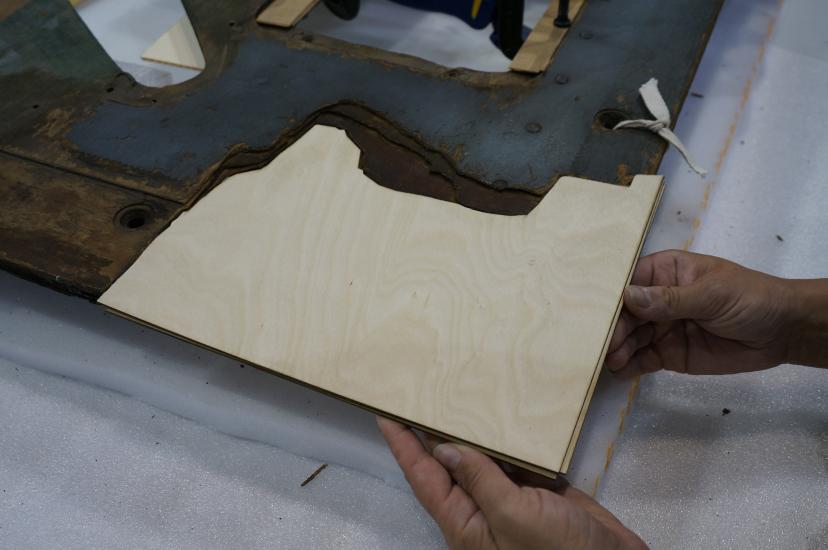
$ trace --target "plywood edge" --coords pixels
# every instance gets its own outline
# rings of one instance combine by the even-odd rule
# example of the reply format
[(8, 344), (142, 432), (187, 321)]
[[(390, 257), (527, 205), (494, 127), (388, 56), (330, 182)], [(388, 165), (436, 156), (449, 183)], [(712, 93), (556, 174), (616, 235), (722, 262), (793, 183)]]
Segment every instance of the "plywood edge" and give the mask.
[[(549, 7), (535, 26), (518, 52), (509, 67), (511, 71), (533, 74), (543, 73), (548, 67), (553, 56), (567, 32), (570, 28), (561, 28), (554, 25), (554, 21), (557, 15), (558, 2), (552, 1)], [(574, 21), (580, 12), (585, 0), (573, 0), (570, 4), (570, 19)]]
[(344, 402), (380, 416), (390, 419), (448, 441), (467, 446), (504, 462), (515, 465), (548, 478), (555, 479), (560, 473), (525, 461), (524, 461), (460, 438), (439, 431), (356, 401), (339, 394), (332, 392), (264, 366), (252, 362), (197, 341), (182, 336), (157, 325), (150, 323), (109, 306), (99, 301), (104, 310), (108, 313), (165, 334), (174, 338), (250, 366), (268, 374), (272, 375)]
[(186, 15), (181, 18), (142, 53), (141, 59), (200, 71), (205, 69), (206, 63), (199, 42), (189, 19)]
[(257, 15), (256, 21), (260, 24), (285, 28), (290, 28), (294, 26), (306, 16), (319, 0), (275, 0)]
[[(574, 429), (563, 461), (558, 472), (564, 475), (568, 472), (586, 415), (599, 377), (601, 372), (611, 338), (616, 326), (623, 307), (623, 292), (619, 299), (610, 328), (606, 336), (604, 346), (601, 353), (580, 413), (578, 420)], [(630, 185), (636, 185), (636, 181), (640, 182), (645, 178), (658, 180), (658, 189), (656, 197), (652, 205), (647, 222), (642, 231), (637, 249), (631, 264), (624, 287), (629, 285), (638, 262), (645, 239), (656, 213), (664, 191), (663, 176), (656, 176), (636, 175)]]

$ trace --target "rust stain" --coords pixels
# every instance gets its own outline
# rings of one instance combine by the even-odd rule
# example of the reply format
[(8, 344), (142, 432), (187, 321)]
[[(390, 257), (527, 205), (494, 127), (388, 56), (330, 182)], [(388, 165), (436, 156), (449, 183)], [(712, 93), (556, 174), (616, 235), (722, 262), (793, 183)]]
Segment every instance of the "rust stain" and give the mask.
[[(714, 172), (719, 174), (731, 147), (740, 120), (747, 105), (754, 82), (764, 59), (767, 47), (776, 25), (777, 15), (773, 15), (769, 20), (765, 34), (760, 44), (757, 58), (752, 67), (751, 72), (743, 87), (738, 108), (732, 120), (714, 167)], [(701, 223), (701, 216), (708, 206), (711, 192), (717, 182), (715, 180), (709, 182), (706, 186), (703, 198), (700, 204), (699, 212), (692, 224), (693, 232), (685, 244), (683, 249), (688, 250), (695, 239), (695, 234)], [(779, 0), (778, 4), (780, 11), (785, 0)]]
[(459, 162), (462, 160), (464, 153), (464, 145), (462, 144), (458, 144), (455, 148), (452, 157), (455, 162)]
[(63, 136), (69, 126), (72, 115), (71, 109), (56, 108), (49, 111), (43, 124), (36, 129), (33, 136), (44, 136), (53, 139), (58, 138)]
[(607, 448), (604, 469), (605, 473), (608, 470), (612, 457), (614, 453), (614, 444), (609, 444), (611, 445)]
[(619, 184), (628, 186), (631, 184), (633, 177), (630, 173), (630, 168), (628, 164), (622, 163), (617, 166), (616, 173), (616, 180)]
[(14, 13), (18, 10), (28, 2), (28, 0), (4, 0), (0, 5), (0, 21), (7, 19), (10, 15)]
[(596, 497), (600, 484), (601, 479), (601, 475), (599, 474), (595, 479), (592, 490), (590, 496), (594, 498)]
[(623, 431), (625, 423), (625, 419), (629, 411), (629, 405), (622, 408), (619, 413), (619, 423), (618, 434), (620, 435)]

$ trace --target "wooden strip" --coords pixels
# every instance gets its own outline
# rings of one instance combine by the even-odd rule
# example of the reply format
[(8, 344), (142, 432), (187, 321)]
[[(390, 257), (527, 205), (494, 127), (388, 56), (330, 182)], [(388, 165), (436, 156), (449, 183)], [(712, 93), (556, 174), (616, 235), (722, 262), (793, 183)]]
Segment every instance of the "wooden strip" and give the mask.
[(141, 55), (142, 59), (197, 70), (205, 70), (205, 60), (200, 46), (189, 18), (185, 15), (181, 18)]
[[(556, 27), (554, 21), (557, 15), (558, 6), (556, 1), (551, 1), (549, 7), (529, 35), (510, 65), (510, 70), (518, 72), (537, 74), (545, 71), (568, 29)], [(570, 18), (574, 21), (580, 12), (585, 0), (571, 0), (570, 5)]]
[(113, 310), (382, 413), (474, 445), (545, 473), (563, 471), (618, 311), (618, 304), (661, 188), (660, 176), (637, 176), (629, 188), (567, 177), (561, 178), (530, 215), (512, 216), (485, 214), (455, 204), (380, 187), (358, 170), (359, 150), (341, 130), (317, 125), (264, 168), (231, 176), (170, 225), (99, 300)]
[(257, 16), (257, 22), (261, 24), (286, 28), (290, 28), (296, 25), (300, 20), (306, 16), (313, 7), (317, 4), (319, 0), (275, 0), (270, 4)]

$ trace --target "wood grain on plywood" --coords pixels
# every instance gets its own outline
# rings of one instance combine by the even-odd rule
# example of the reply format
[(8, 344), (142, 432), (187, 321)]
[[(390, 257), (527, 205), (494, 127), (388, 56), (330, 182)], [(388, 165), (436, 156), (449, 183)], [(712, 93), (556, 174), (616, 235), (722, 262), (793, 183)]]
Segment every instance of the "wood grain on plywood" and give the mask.
[(637, 176), (629, 188), (563, 176), (533, 211), (520, 217), (486, 214), (452, 203), (384, 188), (367, 178), (358, 167), (360, 151), (341, 130), (317, 125), (264, 168), (231, 176), (173, 222), (100, 299), (101, 303), (123, 314), (384, 413), (479, 447), (541, 472), (563, 471), (609, 337), (623, 292), (661, 189), (661, 177)]
[(257, 22), (261, 24), (286, 28), (293, 27), (303, 18), (307, 15), (312, 8), (317, 4), (319, 0), (273, 0), (257, 17)]
[[(549, 64), (552, 57), (569, 29), (556, 27), (554, 21), (557, 15), (558, 2), (553, 1), (547, 10), (535, 26), (518, 52), (510, 65), (510, 70), (518, 72), (537, 74), (545, 71)], [(571, 20), (576, 18), (586, 0), (571, 0), (569, 14)]]
[(189, 18), (185, 15), (181, 18), (149, 47), (142, 54), (142, 59), (198, 70), (203, 70), (205, 66), (205, 60), (200, 46)]

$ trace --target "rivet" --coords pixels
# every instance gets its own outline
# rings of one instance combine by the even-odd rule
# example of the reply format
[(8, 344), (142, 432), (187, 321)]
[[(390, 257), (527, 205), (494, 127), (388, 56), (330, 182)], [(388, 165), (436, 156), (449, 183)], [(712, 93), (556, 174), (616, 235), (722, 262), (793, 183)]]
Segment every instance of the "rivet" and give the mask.
[(542, 125), (536, 122), (530, 122), (526, 124), (525, 128), (527, 132), (535, 134), (535, 133), (539, 133), (542, 129)]
[(568, 83), (569, 82), (569, 78), (566, 74), (560, 73), (559, 73), (555, 75), (554, 79), (557, 84), (564, 85)]
[(595, 36), (594, 35), (591, 31), (585, 30), (579, 32), (580, 39), (581, 38), (585, 40), (589, 40), (591, 39)]

